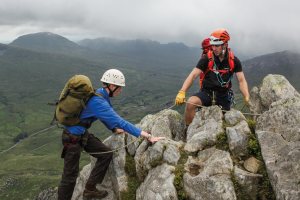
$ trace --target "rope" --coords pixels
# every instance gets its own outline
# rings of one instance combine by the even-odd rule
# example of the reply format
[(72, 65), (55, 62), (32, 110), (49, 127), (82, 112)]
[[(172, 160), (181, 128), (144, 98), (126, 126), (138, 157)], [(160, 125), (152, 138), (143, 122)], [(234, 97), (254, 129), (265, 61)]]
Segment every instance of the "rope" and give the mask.
[[(49, 131), (47, 130), (54, 128), (52, 127), (56, 127), (56, 125), (51, 125), (53, 126), (50, 126), (41, 130), (40, 130), (36, 132), (35, 132), (28, 137), (27, 136), (26, 140), (38, 134), (44, 132)], [(0, 155), (5, 153), (16, 147), (20, 142), (25, 140), (24, 138), (23, 140), (21, 140), (7, 149), (2, 151), (1, 153), (0, 151)]]
[[(85, 152), (89, 154), (94, 154), (95, 156), (95, 154), (99, 155), (100, 154), (113, 153), (118, 151), (124, 148), (129, 146), (131, 144), (136, 142), (137, 141), (141, 140), (143, 138), (138, 138), (133, 141), (123, 146), (110, 151), (100, 152)], [(193, 102), (184, 101), (185, 103), (197, 106), (197, 107), (201, 107), (203, 108), (207, 106), (203, 106), (198, 104), (191, 103)], [(246, 115), (250, 115), (257, 116), (262, 114), (243, 113), (242, 111), (242, 114)], [(171, 109), (177, 105), (175, 104), (173, 104), (173, 105), (167, 108), (164, 112), (165, 112), (170, 109)], [(223, 110), (222, 111), (227, 112), (229, 111), (225, 110), (221, 109)], [(153, 120), (157, 120), (155, 119), (160, 116), (158, 116)], [(244, 108), (246, 104), (244, 104), (243, 108)]]
[[(198, 107), (205, 108), (208, 106), (204, 106), (199, 104), (191, 103), (193, 102), (183, 101), (187, 104), (189, 104), (197, 106)], [(260, 116), (261, 114), (246, 113), (242, 112), (241, 113), (245, 115)], [(220, 109), (224, 112), (228, 112), (228, 110), (226, 110)], [(243, 107), (241, 110), (247, 105), (245, 103)]]
[(112, 150), (111, 151), (97, 152), (86, 152), (85, 150), (86, 153), (94, 155), (98, 155), (102, 154), (111, 153), (117, 152), (122, 149), (129, 146), (129, 145), (134, 143), (142, 139), (143, 138), (139, 137), (137, 138), (133, 141), (130, 141), (132, 142), (126, 144), (126, 145), (120, 147)]
[[(85, 153), (92, 154), (98, 154), (96, 155), (110, 153), (116, 152), (122, 149), (127, 147), (133, 143), (134, 143), (142, 139), (143, 138), (138, 138), (121, 147), (114, 149), (110, 151), (100, 152), (87, 152)], [(25, 139), (28, 139), (34, 136), (43, 132), (45, 132), (55, 127), (57, 127), (57, 125), (53, 125), (43, 129), (36, 132), (35, 132)], [(26, 140), (24, 139), (23, 139), (7, 149), (0, 152), (0, 155), (5, 153), (16, 147), (21, 141)], [(193, 102), (183, 101), (187, 104), (189, 104), (194, 105), (198, 107), (204, 108), (207, 107), (199, 104), (191, 103)], [(259, 116), (262, 114), (258, 114), (246, 113), (242, 112), (242, 114), (246, 115)], [(167, 110), (171, 109), (177, 105), (175, 104), (173, 104), (173, 105), (167, 108), (166, 108), (164, 112), (168, 111)], [(45, 144), (44, 144), (39, 147), (36, 148), (30, 151), (34, 151), (48, 144), (49, 142)], [(246, 104), (245, 103), (241, 110), (243, 110)], [(227, 112), (229, 111), (225, 110), (222, 109), (223, 112)], [(157, 120), (155, 119), (160, 116), (158, 116), (153, 120)]]

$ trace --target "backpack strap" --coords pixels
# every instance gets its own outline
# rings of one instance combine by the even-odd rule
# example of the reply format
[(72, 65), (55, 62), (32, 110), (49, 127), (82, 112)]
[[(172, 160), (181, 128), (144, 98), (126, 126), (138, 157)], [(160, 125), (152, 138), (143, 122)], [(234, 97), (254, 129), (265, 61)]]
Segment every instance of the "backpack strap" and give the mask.
[(214, 65), (214, 58), (213, 53), (210, 49), (207, 53), (208, 62), (208, 66), (206, 71), (205, 74), (210, 70), (212, 70)]
[[(87, 129), (89, 129), (91, 127), (91, 123), (85, 122), (80, 121), (77, 125), (76, 123), (77, 126), (81, 126)], [(93, 92), (86, 103), (90, 100), (92, 96), (98, 96), (103, 98), (103, 95), (100, 93)]]
[(230, 70), (230, 72), (233, 72), (234, 68), (234, 53), (230, 50), (232, 49), (228, 48), (228, 59)]
[(213, 52), (210, 50), (209, 50), (206, 55), (208, 59), (208, 65), (207, 69), (203, 72), (201, 72), (200, 77), (199, 83), (200, 85), (201, 90), (203, 87), (203, 82), (208, 71), (213, 70), (214, 62), (213, 56)]

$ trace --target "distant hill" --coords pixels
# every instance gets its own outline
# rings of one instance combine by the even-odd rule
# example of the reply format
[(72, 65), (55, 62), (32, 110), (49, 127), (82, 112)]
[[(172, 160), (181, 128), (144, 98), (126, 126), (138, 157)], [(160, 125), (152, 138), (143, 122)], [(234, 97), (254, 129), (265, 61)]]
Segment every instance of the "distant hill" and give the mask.
[(150, 40), (143, 40), (139, 39), (135, 40), (120, 40), (108, 38), (98, 38), (96, 39), (86, 39), (78, 42), (80, 45), (91, 49), (104, 51), (117, 54), (125, 55), (137, 58), (141, 56), (146, 57), (153, 57), (159, 59), (168, 57), (170, 59), (174, 57), (174, 56), (178, 56), (185, 59), (193, 59), (199, 55), (200, 46), (199, 48), (189, 47), (182, 43), (174, 43), (162, 44), (158, 42)]
[(14, 46), (33, 50), (41, 52), (69, 54), (74, 53), (78, 53), (84, 50), (83, 49), (83, 48), (77, 44), (71, 41), (66, 38), (56, 34), (49, 32), (38, 32), (40, 33), (36, 33), (24, 35), (19, 37), (9, 44), (10, 46)]
[(280, 52), (269, 54), (264, 55), (247, 60), (243, 62), (244, 69), (247, 80), (250, 86), (252, 87), (260, 83), (263, 77), (264, 77), (268, 74), (280, 74), (286, 77), (294, 87), (298, 90), (300, 90), (300, 82), (299, 78), (300, 70), (300, 54), (287, 51)]
[(156, 66), (158, 63), (160, 68), (165, 67), (169, 68), (171, 64), (173, 69), (179, 68), (183, 68), (195, 66), (199, 58), (201, 52), (200, 48), (189, 47), (181, 43), (174, 43), (162, 44), (158, 42), (150, 40), (120, 40), (108, 38), (99, 38), (95, 39), (86, 39), (77, 43), (80, 45), (93, 50), (96, 50), (126, 57), (136, 61), (144, 67), (150, 64)]
[(13, 42), (9, 45), (36, 51), (58, 54), (63, 54), (71, 56), (80, 57), (89, 60), (105, 63), (109, 65), (118, 66), (126, 65), (130, 62), (130, 67), (137, 69), (141, 68), (147, 70), (147, 68), (163, 68), (168, 69), (171, 67), (176, 70), (178, 67), (180, 72), (182, 68), (189, 68), (196, 65), (201, 52), (200, 47), (198, 49), (186, 46), (182, 43), (177, 43), (161, 44), (155, 41), (147, 40), (118, 40), (105, 38), (93, 39), (86, 39), (81, 41), (77, 44), (59, 35), (47, 32), (41, 32), (22, 36), (13, 41)]

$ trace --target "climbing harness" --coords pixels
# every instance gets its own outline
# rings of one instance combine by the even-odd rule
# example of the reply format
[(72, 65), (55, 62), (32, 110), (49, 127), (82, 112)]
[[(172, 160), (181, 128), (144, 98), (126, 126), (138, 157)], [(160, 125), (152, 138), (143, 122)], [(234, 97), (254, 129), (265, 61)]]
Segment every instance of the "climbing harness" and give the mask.
[(216, 103), (216, 96), (215, 91), (212, 91), (212, 105), (215, 105)]

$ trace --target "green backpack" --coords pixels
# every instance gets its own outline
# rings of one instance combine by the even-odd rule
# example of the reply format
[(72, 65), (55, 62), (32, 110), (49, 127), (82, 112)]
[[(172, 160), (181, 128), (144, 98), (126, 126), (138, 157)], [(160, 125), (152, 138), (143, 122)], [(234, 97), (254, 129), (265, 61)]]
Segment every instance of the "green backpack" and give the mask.
[(63, 125), (70, 126), (80, 124), (80, 115), (86, 104), (91, 97), (96, 94), (94, 89), (90, 80), (87, 76), (81, 75), (75, 75), (68, 80), (64, 88), (61, 93), (58, 101), (56, 104), (56, 108), (54, 117), (53, 122), (56, 121)]

